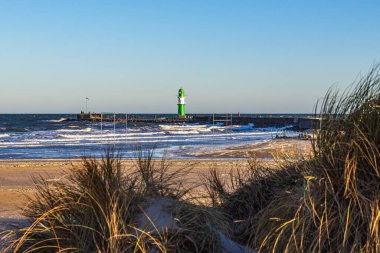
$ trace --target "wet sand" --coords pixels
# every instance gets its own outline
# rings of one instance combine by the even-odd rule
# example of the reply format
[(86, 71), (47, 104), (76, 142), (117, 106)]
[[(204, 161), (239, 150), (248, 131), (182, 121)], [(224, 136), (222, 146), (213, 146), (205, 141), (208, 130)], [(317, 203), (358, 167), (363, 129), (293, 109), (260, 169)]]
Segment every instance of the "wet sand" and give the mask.
[(298, 158), (301, 157), (306, 157), (310, 155), (311, 147), (311, 140), (304, 140), (293, 138), (281, 138), (279, 139), (274, 139), (257, 144), (226, 148), (226, 149), (205, 152), (191, 155), (197, 157), (220, 158), (250, 158), (254, 157), (260, 159), (265, 159), (282, 156)]

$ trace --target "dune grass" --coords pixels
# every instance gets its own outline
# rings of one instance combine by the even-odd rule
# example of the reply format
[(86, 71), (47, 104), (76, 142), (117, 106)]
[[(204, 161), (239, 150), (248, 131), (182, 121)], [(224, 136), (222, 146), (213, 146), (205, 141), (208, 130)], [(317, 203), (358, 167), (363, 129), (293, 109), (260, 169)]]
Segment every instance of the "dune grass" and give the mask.
[[(380, 110), (378, 106), (380, 101), (380, 66), (376, 65), (365, 77), (359, 79), (353, 88), (341, 94), (337, 91), (330, 90), (325, 97), (320, 108), (321, 123), (317, 138), (313, 143), (314, 153), (310, 161), (301, 165), (301, 172), (304, 178), (302, 190), (298, 195), (293, 195), (277, 202), (276, 207), (271, 207), (261, 212), (265, 214), (273, 212), (273, 222), (259, 219), (258, 224), (266, 223), (261, 231), (257, 231), (255, 244), (266, 251), (299, 252), (380, 252), (380, 237), (379, 233), (380, 211), (379, 205), (380, 201)], [(280, 205), (283, 209), (276, 212)], [(293, 210), (288, 208), (294, 204)]]
[[(135, 167), (127, 170), (123, 168), (121, 159), (114, 155), (114, 151), (108, 150), (103, 159), (84, 158), (81, 166), (73, 168), (65, 180), (59, 181), (49, 181), (42, 178), (36, 180), (37, 193), (23, 213), (30, 219), (32, 226), (11, 231), (2, 239), (8, 239), (9, 245), (2, 251), (7, 252), (174, 252), (218, 252), (219, 242), (215, 233), (207, 227), (208, 222), (223, 220), (222, 216), (217, 212), (201, 206), (192, 206), (185, 201), (185, 195), (191, 189), (183, 186), (181, 174), (189, 172), (191, 165), (185, 164), (178, 170), (169, 170), (170, 165), (164, 158), (160, 160), (153, 159), (153, 149), (136, 149)], [(157, 227), (144, 210), (144, 206), (160, 198), (176, 222), (175, 227), (161, 228)], [(153, 230), (145, 230), (136, 218), (140, 215), (145, 216), (151, 223)]]
[(242, 181), (238, 171), (230, 173), (229, 181), (238, 178), (238, 187), (233, 187), (232, 193), (226, 190), (226, 185), (216, 171), (211, 171), (208, 180), (208, 192), (214, 206), (223, 210), (229, 215), (232, 223), (240, 223), (235, 228), (235, 235), (237, 240), (263, 252), (380, 252), (379, 224), (380, 220), (380, 152), (380, 67), (378, 64), (364, 77), (357, 81), (353, 88), (342, 93), (329, 89), (320, 107), (321, 126), (316, 133), (317, 138), (312, 141), (313, 153), (308, 159), (288, 162), (281, 170), (273, 170), (260, 166), (251, 166), (249, 175), (245, 175)]

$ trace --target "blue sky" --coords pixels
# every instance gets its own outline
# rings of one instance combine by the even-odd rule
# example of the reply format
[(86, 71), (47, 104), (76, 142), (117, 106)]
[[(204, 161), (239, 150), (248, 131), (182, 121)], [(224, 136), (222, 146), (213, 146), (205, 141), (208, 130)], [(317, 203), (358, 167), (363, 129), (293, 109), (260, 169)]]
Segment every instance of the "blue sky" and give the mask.
[(143, 1), (50, 0), (42, 1), (0, 0), (0, 113), (55, 113), (78, 112), (84, 109), (85, 97), (90, 97), (89, 106), (91, 111), (111, 111), (135, 113), (154, 112), (176, 113), (176, 96), (178, 88), (184, 87), (187, 94), (187, 109), (188, 113), (215, 112), (282, 113), (311, 113), (317, 99), (322, 97), (332, 84), (343, 89), (368, 70), (375, 62), (380, 61), (380, 1), (290, 1), (225, 1), (221, 0), (211, 1), (200, 0), (184, 1)]

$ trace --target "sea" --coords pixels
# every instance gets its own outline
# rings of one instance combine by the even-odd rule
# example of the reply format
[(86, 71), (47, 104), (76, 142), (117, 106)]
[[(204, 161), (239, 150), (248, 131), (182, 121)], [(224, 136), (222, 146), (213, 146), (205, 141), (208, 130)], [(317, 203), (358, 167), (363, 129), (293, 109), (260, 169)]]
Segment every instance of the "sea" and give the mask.
[[(94, 157), (102, 157), (107, 149), (111, 148), (115, 150), (123, 157), (136, 157), (136, 147), (154, 148), (156, 158), (164, 155), (168, 158), (191, 158), (202, 152), (262, 143), (270, 140), (279, 135), (296, 136), (297, 132), (289, 130), (293, 126), (287, 126), (280, 128), (257, 128), (252, 124), (243, 125), (225, 126), (221, 123), (209, 125), (195, 123), (181, 124), (169, 124), (106, 122), (76, 121), (76, 114), (0, 114), (0, 159), (44, 159)], [(274, 116), (311, 116), (305, 115), (277, 114)], [(151, 115), (141, 115), (139, 117), (151, 117)], [(173, 117), (176, 115), (162, 115), (166, 117)], [(271, 116), (266, 114), (253, 116)]]

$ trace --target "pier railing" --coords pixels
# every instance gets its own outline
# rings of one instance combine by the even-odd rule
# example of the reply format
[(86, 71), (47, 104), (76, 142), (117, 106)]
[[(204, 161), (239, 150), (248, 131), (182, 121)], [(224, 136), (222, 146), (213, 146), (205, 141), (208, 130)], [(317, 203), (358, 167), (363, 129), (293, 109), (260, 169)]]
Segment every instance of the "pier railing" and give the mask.
[(212, 124), (215, 125), (215, 123), (222, 123), (226, 126), (229, 125), (233, 125), (233, 118), (232, 113), (216, 114), (214, 113), (212, 116)]

